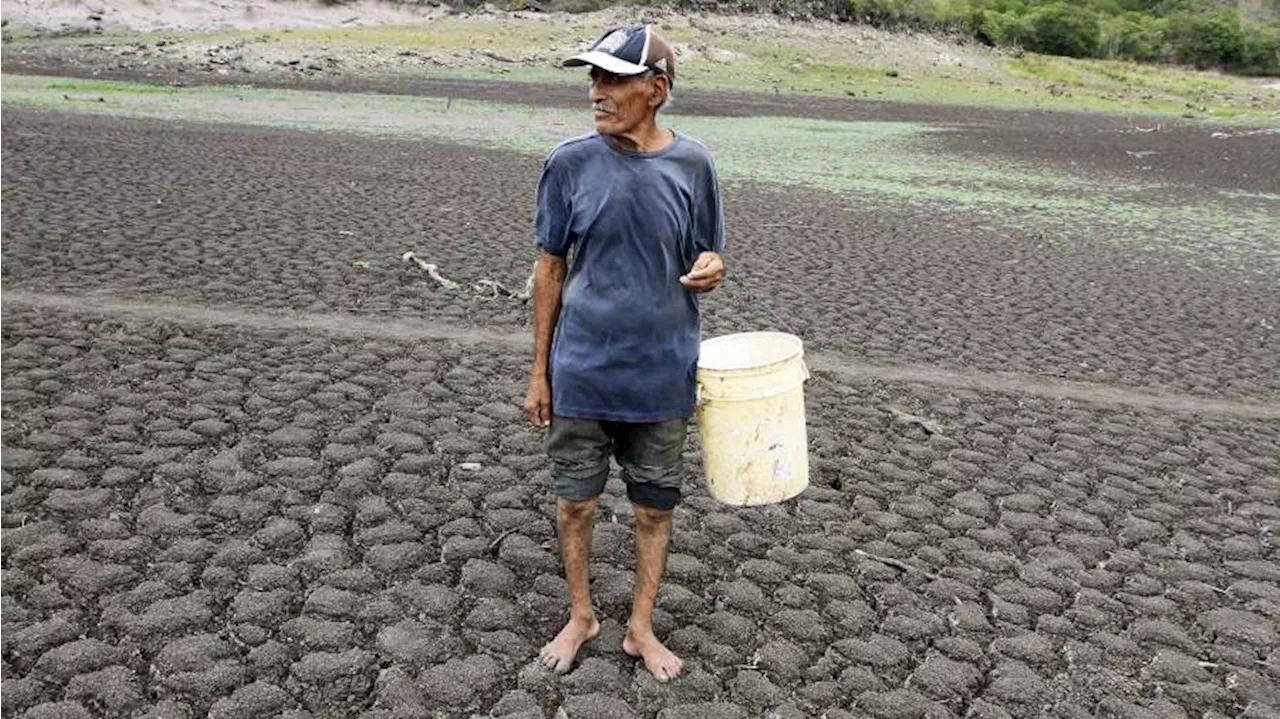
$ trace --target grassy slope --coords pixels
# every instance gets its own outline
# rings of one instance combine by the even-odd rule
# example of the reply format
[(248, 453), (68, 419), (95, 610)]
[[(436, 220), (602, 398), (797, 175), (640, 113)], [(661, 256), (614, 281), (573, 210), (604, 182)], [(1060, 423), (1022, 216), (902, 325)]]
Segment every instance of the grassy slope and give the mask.
[[(830, 39), (814, 41), (811, 33), (786, 31), (761, 33), (727, 24), (668, 26), (662, 32), (683, 46), (710, 46), (733, 58), (720, 60), (712, 53), (702, 54), (683, 64), (684, 78), (700, 87), (825, 95), (856, 94), (874, 99), (1006, 107), (1174, 115), (1187, 114), (1280, 123), (1280, 93), (1265, 88), (1256, 80), (1184, 68), (1027, 54), (1021, 57), (991, 55), (976, 67), (939, 66), (919, 58), (904, 61), (900, 55), (853, 52), (857, 46)], [(500, 18), (454, 16), (423, 28), (382, 28), (367, 30), (313, 30), (271, 34), (271, 41), (310, 44), (386, 45), (425, 48), (491, 48), (514, 54), (538, 51), (566, 40), (562, 26)], [(498, 71), (509, 80), (578, 81), (578, 76), (546, 68), (502, 68)], [(437, 73), (463, 76), (487, 73), (459, 69), (441, 69)], [(584, 37), (592, 36), (595, 25), (580, 30)]]

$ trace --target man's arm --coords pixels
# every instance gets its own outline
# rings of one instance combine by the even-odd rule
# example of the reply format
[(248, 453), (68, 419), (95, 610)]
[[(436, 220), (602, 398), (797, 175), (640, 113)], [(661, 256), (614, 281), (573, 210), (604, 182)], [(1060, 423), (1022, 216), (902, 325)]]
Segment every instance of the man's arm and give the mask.
[(567, 262), (564, 257), (553, 255), (543, 250), (538, 259), (534, 282), (534, 358), (525, 405), (526, 412), (530, 421), (535, 427), (543, 428), (548, 427), (552, 419), (551, 393), (549, 377), (550, 351), (561, 306), (561, 295), (567, 271)]
[(688, 292), (705, 293), (714, 290), (725, 278), (725, 268), (722, 255), (724, 248), (724, 230), (723, 207), (720, 194), (720, 185), (714, 164), (708, 155), (705, 176), (702, 181), (698, 202), (695, 206), (694, 227), (696, 244), (701, 250), (689, 271), (680, 277), (681, 284)]

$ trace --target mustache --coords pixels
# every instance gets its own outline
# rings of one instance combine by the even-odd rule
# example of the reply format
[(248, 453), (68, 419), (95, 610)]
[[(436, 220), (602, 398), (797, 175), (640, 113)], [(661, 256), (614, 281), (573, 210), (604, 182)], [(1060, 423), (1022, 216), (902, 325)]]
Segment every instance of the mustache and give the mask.
[(594, 112), (601, 112), (612, 115), (616, 115), (616, 110), (607, 104), (600, 102), (596, 102), (591, 104)]

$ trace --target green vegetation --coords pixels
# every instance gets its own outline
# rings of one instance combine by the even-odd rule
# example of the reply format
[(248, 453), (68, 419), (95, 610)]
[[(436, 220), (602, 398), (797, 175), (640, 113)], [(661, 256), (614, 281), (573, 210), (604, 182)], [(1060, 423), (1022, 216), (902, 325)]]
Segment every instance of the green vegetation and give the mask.
[[(815, 14), (888, 27), (910, 27), (963, 33), (989, 45), (1023, 48), (1038, 53), (1067, 56), (1185, 63), (1202, 69), (1216, 67), (1246, 74), (1280, 75), (1280, 4), (1241, 1), (1252, 10), (1246, 13), (1230, 5), (1204, 0), (815, 0), (798, 0), (799, 8)], [(797, 0), (775, 0), (780, 11), (796, 10)]]
[[(1191, 111), (1200, 116), (1273, 126), (1278, 118), (1274, 97), (1259, 88), (1255, 79), (1198, 71), (1180, 66), (1009, 52), (988, 62), (989, 52), (959, 49), (964, 66), (933, 62), (929, 53), (912, 49), (911, 40), (902, 37), (878, 52), (864, 52), (851, 37), (838, 32), (825, 35), (802, 23), (780, 23), (767, 33), (752, 31), (747, 24), (727, 22), (708, 25), (663, 21), (661, 30), (670, 41), (694, 50), (682, 59), (682, 75), (687, 87), (805, 95), (850, 96), (872, 100), (1153, 115), (1183, 115)], [(477, 67), (467, 62), (429, 69), (432, 76), (543, 82), (581, 82), (581, 74), (558, 69), (554, 60), (596, 37), (599, 21), (587, 16), (570, 16), (554, 23), (540, 18), (450, 15), (423, 26), (309, 29), (235, 36), (237, 40), (303, 48), (342, 46), (373, 48), (402, 46), (463, 54), (479, 49), (531, 61)]]
[[(1182, 115), (1261, 127), (1280, 126), (1280, 95), (1259, 79), (1177, 65), (1060, 56), (1018, 51), (1000, 51), (903, 33), (869, 33), (864, 29), (769, 18), (688, 16), (672, 12), (632, 9), (631, 17), (653, 16), (680, 52), (683, 88), (853, 98), (861, 100), (1123, 114), (1139, 122)], [(42, 45), (145, 46), (162, 39), (166, 45), (152, 53), (161, 57), (201, 57), (211, 44), (243, 56), (243, 64), (258, 73), (281, 73), (281, 59), (335, 57), (348, 77), (371, 71), (381, 75), (466, 80), (582, 84), (583, 73), (559, 68), (559, 60), (593, 40), (606, 20), (598, 15), (562, 15), (527, 13), (454, 13), (417, 25), (196, 32), (134, 33), (18, 41), (6, 44), (4, 52), (22, 52)], [(1050, 13), (1040, 23), (1047, 28), (1056, 16)]]

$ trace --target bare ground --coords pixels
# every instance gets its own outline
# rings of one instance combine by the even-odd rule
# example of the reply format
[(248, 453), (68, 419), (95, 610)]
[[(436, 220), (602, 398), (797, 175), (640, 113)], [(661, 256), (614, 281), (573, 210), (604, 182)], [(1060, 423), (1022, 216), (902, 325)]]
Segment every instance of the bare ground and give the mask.
[[(517, 286), (531, 257), (528, 202), (538, 173), (537, 158), (439, 144), (4, 109), (2, 502), (3, 716), (553, 716), (1017, 716), (1265, 716), (1280, 710), (1280, 575), (1273, 531), (1280, 516), (1280, 343), (1271, 324), (1280, 313), (1280, 292), (1245, 275), (1191, 269), (1175, 254), (1104, 241), (1063, 244), (999, 232), (982, 220), (770, 186), (747, 186), (727, 197), (734, 281), (706, 301), (708, 334), (785, 323), (804, 336), (818, 372), (807, 388), (813, 486), (795, 502), (743, 511), (712, 502), (701, 485), (695, 436), (689, 439), (689, 499), (677, 513), (672, 559), (657, 614), (658, 631), (688, 660), (686, 677), (662, 688), (619, 650), (633, 563), (629, 506), (611, 484), (594, 535), (594, 591), (605, 629), (567, 678), (549, 677), (531, 661), (565, 611), (540, 437), (521, 420), (528, 307), (468, 290), (489, 276)], [(438, 262), (465, 290), (445, 293), (398, 257), (409, 248)], [(1221, 147), (1203, 135), (1186, 143), (1187, 169)], [(1059, 144), (1032, 124), (1020, 130), (1038, 148)], [(1274, 161), (1255, 152), (1241, 157), (1252, 174)], [(1246, 182), (1219, 175), (1205, 187)]]
[[(518, 288), (532, 259), (529, 205), (510, 199), (532, 197), (539, 168), (538, 157), (440, 144), (235, 127), (108, 119), (5, 109), (5, 215), (2, 276), (8, 288), (73, 293), (94, 291), (204, 303), (435, 319), (490, 327), (525, 327), (528, 307), (470, 291), (470, 285), (491, 277)], [(708, 332), (786, 326), (816, 349), (839, 350), (878, 363), (926, 363), (1136, 386), (1161, 386), (1202, 395), (1268, 400), (1280, 397), (1280, 346), (1272, 319), (1280, 315), (1280, 297), (1267, 277), (1189, 268), (1179, 252), (1110, 239), (1060, 241), (1051, 227), (1016, 232), (958, 208), (942, 213), (927, 207), (887, 205), (759, 184), (733, 191), (726, 199), (734, 273), (722, 297), (707, 303)], [(438, 290), (419, 269), (398, 259), (412, 249), (468, 288), (454, 293)]]
[[(565, 599), (554, 552), (553, 513), (539, 438), (518, 416), (526, 360), (505, 345), (328, 336), (322, 333), (134, 322), (18, 305), (4, 309), (4, 714), (186, 715), (241, 716), (293, 709), (293, 716), (390, 716), (437, 711), (447, 715), (546, 716), (561, 707), (569, 717), (705, 714), (714, 699), (716, 715), (958, 716), (974, 710), (1001, 715), (1235, 711), (1275, 705), (1275, 553), (1270, 533), (1280, 495), (1280, 426), (1273, 420), (1166, 415), (1002, 393), (838, 378), (812, 384), (809, 395), (814, 484), (799, 500), (778, 506), (735, 511), (705, 497), (692, 452), (690, 498), (677, 515), (672, 558), (657, 617), (658, 630), (689, 660), (682, 680), (661, 688), (618, 649), (631, 583), (630, 509), (611, 486), (593, 542), (595, 595), (606, 629), (563, 680), (546, 675), (531, 659), (562, 616)], [(885, 405), (934, 420), (940, 433), (896, 421)]]
[[(879, 101), (866, 93), (838, 98), (809, 96), (800, 101), (787, 94), (715, 91), (681, 88), (673, 114), (740, 117), (761, 116), (794, 116), (829, 120), (917, 122), (944, 130), (944, 150), (1035, 165), (1048, 164), (1135, 180), (1218, 190), (1280, 194), (1280, 153), (1274, 151), (1279, 131), (1212, 125), (1192, 119), (1155, 119), (1139, 116), (1000, 109), (954, 105)], [(5, 72), (182, 85), (228, 85), (463, 98), (542, 107), (586, 107), (586, 89), (572, 85), (448, 79), (436, 76), (421, 63), (431, 60), (431, 51), (416, 52), (408, 58), (398, 55), (361, 67), (347, 67), (362, 55), (335, 48), (326, 58), (302, 59), (286, 52), (275, 64), (248, 66), (241, 56), (245, 49), (216, 48), (193, 56), (166, 56), (153, 47), (153, 42), (30, 44), (4, 50)], [(502, 66), (501, 62), (480, 53), (466, 61), (479, 66)]]

